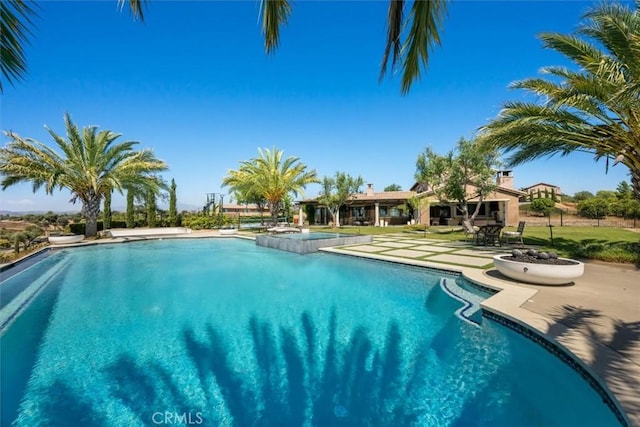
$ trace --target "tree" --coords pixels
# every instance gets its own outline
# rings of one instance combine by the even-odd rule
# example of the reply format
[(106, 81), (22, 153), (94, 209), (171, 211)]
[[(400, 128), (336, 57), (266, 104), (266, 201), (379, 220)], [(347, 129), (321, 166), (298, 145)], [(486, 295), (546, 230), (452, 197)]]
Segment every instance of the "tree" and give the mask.
[(633, 191), (631, 187), (628, 182), (624, 181), (621, 181), (616, 188), (617, 195), (618, 199), (629, 199), (633, 197)]
[[(421, 69), (427, 67), (430, 53), (436, 45), (440, 45), (440, 34), (442, 23), (447, 12), (447, 2), (443, 0), (414, 1), (408, 13), (404, 13), (409, 2), (390, 0), (387, 18), (387, 39), (378, 80), (382, 80), (389, 66), (392, 73), (398, 71), (402, 74), (401, 83), (401, 94), (407, 94), (412, 84), (421, 77)], [(6, 0), (1, 3), (0, 26), (2, 37), (2, 52), (0, 68), (3, 76), (10, 82), (23, 77), (26, 73), (26, 64), (23, 48), (34, 25), (32, 19), (35, 14), (32, 8), (24, 0)], [(280, 29), (289, 19), (292, 9), (289, 0), (260, 0), (260, 12), (262, 20), (262, 31), (265, 41), (265, 49), (268, 54), (276, 51), (280, 38)], [(116, 0), (121, 9), (127, 3), (135, 19), (144, 20), (144, 0)]]
[[(475, 143), (475, 141), (461, 138), (457, 144), (455, 149), (443, 156), (438, 155), (429, 148), (419, 155), (416, 164), (416, 172), (415, 176), (417, 181), (427, 183), (431, 190), (441, 202), (457, 202), (457, 208), (463, 216), (464, 220), (475, 220), (485, 197), (497, 188), (494, 175), (494, 171), (499, 165), (497, 153), (494, 149), (485, 147)], [(469, 217), (469, 201), (477, 198), (476, 210)]]
[(176, 184), (174, 179), (172, 179), (169, 191), (169, 208), (168, 219), (169, 225), (174, 227), (178, 225), (177, 201), (176, 190)]
[(555, 188), (551, 188), (550, 195), (551, 200), (555, 202), (557, 202), (557, 197), (556, 193)]
[(595, 197), (594, 194), (588, 191), (579, 191), (574, 194), (573, 199), (577, 202), (579, 202), (591, 198)]
[(146, 193), (145, 201), (147, 221), (147, 226), (152, 228), (156, 226), (156, 218), (157, 214), (156, 203), (156, 195), (153, 190), (149, 189)]
[(268, 203), (262, 194), (258, 194), (254, 189), (250, 187), (244, 188), (237, 188), (234, 193), (238, 204), (255, 204), (259, 211), (262, 225), (264, 224), (263, 212)]
[(545, 216), (550, 216), (555, 206), (555, 204), (553, 200), (549, 198), (538, 198), (533, 200), (530, 205), (530, 209), (535, 212), (543, 214)]
[(421, 217), (421, 209), (428, 206), (428, 202), (425, 198), (415, 195), (407, 200), (407, 203), (410, 209), (410, 213), (413, 219), (417, 219), (419, 221)]
[(575, 35), (564, 35), (556, 33), (544, 33), (540, 37), (545, 47), (557, 51), (575, 64), (577, 72), (564, 67), (546, 67), (541, 70), (552, 78), (534, 78), (512, 83), (512, 88), (525, 90), (538, 96), (539, 102), (508, 102), (498, 116), (481, 129), (483, 144), (512, 153), (509, 162), (510, 166), (557, 154), (565, 155), (577, 151), (592, 153), (597, 160), (605, 157), (607, 171), (610, 159), (614, 159), (614, 165), (621, 163), (629, 168), (636, 198), (640, 199), (640, 92), (640, 2), (636, 2), (635, 9), (616, 3), (600, 3), (582, 16), (585, 21), (578, 29)]
[(596, 197), (592, 197), (594, 198), (587, 199), (580, 202), (577, 207), (578, 214), (581, 216), (594, 219), (601, 219), (605, 217), (609, 212), (610, 206), (610, 202), (606, 198)]
[(319, 182), (315, 170), (307, 171), (307, 166), (301, 163), (297, 157), (290, 157), (283, 159), (284, 152), (276, 148), (272, 150), (258, 148), (259, 157), (240, 163), (240, 167), (236, 170), (230, 170), (223, 179), (222, 186), (228, 186), (235, 193), (247, 195), (253, 194), (266, 200), (270, 211), (273, 223), (277, 222), (278, 213), (282, 207), (286, 196), (290, 194), (296, 195), (304, 189), (307, 184)]
[(111, 228), (111, 221), (112, 217), (111, 204), (112, 192), (109, 190), (105, 192), (103, 206), (104, 206), (103, 211), (103, 229), (106, 230)]
[(21, 182), (32, 182), (34, 192), (44, 186), (46, 193), (51, 194), (57, 188), (67, 188), (72, 194), (71, 202), (81, 201), (82, 205), (81, 213), (86, 221), (86, 235), (89, 237), (97, 235), (97, 220), (102, 199), (107, 191), (116, 190), (136, 186), (154, 189), (160, 185), (154, 174), (168, 167), (165, 163), (157, 159), (151, 150), (136, 151), (132, 149), (138, 142), (129, 141), (118, 143), (114, 142), (122, 135), (106, 130), (98, 132), (97, 126), (84, 127), (81, 132), (68, 115), (64, 115), (67, 137), (65, 139), (46, 127), (62, 154), (44, 144), (29, 138), (25, 139), (12, 132), (5, 133), (12, 140), (4, 147), (0, 149), (0, 172), (2, 189)]
[(387, 192), (396, 191), (402, 191), (402, 189), (400, 185), (396, 184), (392, 184), (387, 186), (386, 186), (383, 191)]
[(595, 198), (600, 200), (605, 201), (608, 206), (607, 213), (609, 213), (611, 209), (612, 204), (618, 201), (617, 193), (615, 191), (607, 190), (600, 190), (596, 192), (596, 194)]
[(340, 222), (339, 211), (341, 206), (347, 203), (349, 199), (359, 192), (360, 188), (364, 183), (363, 179), (359, 175), (357, 178), (343, 172), (336, 172), (335, 177), (323, 177), (321, 194), (318, 198), (319, 203), (326, 206), (332, 217), (335, 226), (340, 227)]
[(126, 195), (126, 228), (135, 228), (135, 212), (134, 199), (135, 197), (133, 188), (128, 188)]

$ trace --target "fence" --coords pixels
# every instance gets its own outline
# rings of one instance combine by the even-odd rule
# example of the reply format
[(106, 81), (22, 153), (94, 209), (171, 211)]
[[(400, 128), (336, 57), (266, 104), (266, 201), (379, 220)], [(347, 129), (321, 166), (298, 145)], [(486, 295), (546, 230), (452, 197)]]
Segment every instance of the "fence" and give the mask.
[(599, 219), (594, 219), (581, 217), (574, 214), (561, 213), (554, 213), (550, 217), (541, 216), (529, 211), (521, 211), (521, 215), (520, 219), (526, 221), (527, 225), (540, 226), (546, 226), (550, 223), (555, 226), (591, 226), (629, 228), (640, 228), (640, 218), (626, 218), (611, 216)]

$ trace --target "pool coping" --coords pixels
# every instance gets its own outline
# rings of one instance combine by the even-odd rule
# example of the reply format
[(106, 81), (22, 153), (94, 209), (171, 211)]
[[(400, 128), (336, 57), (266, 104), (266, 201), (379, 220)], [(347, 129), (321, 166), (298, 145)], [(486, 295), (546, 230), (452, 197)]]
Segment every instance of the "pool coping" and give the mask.
[[(521, 307), (539, 291), (509, 279), (502, 280), (488, 275), (488, 270), (452, 265), (447, 265), (421, 260), (403, 258), (386, 255), (346, 250), (339, 247), (318, 248), (318, 252), (323, 252), (426, 268), (448, 274), (460, 275), (474, 284), (496, 291), (496, 293), (481, 303), (482, 310), (491, 313), (488, 318), (496, 320), (491, 314), (504, 320), (502, 324), (522, 334), (521, 327), (535, 335), (523, 335), (541, 344), (549, 351), (549, 347), (536, 340), (535, 336), (540, 337), (576, 362), (578, 366), (573, 366), (597, 392), (605, 391), (605, 402), (610, 406), (622, 425), (633, 426), (640, 426), (640, 408), (637, 390), (620, 378), (613, 379), (606, 375), (603, 367), (588, 365), (590, 349), (596, 348), (600, 352), (606, 355), (606, 360), (618, 366), (626, 366), (632, 378), (640, 378), (640, 367), (632, 361), (598, 341), (564, 325), (559, 325), (549, 318)], [(45, 251), (52, 251), (69, 248), (92, 246), (99, 244), (114, 244), (150, 240), (216, 238), (236, 238), (255, 241), (255, 235), (221, 235), (215, 230), (200, 233), (109, 238), (64, 245), (55, 245), (45, 246), (11, 263), (0, 265), (0, 271), (4, 271)], [(556, 333), (550, 333), (551, 325), (554, 325)], [(565, 358), (559, 357), (566, 363), (570, 364)]]

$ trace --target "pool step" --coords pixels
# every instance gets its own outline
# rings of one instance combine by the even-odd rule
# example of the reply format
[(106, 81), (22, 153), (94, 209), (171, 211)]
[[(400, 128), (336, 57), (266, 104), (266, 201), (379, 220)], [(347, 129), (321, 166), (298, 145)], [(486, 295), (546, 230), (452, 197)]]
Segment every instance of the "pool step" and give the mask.
[[(0, 310), (0, 336), (6, 329), (17, 316), (39, 293), (53, 279), (70, 264), (70, 257), (60, 255), (61, 259), (59, 260), (35, 280), (29, 284), (7, 304)], [(21, 279), (21, 273), (5, 281), (4, 285), (9, 281)], [(22, 276), (22, 281), (26, 278)]]
[(479, 313), (481, 308), (480, 304), (485, 298), (464, 289), (459, 286), (455, 279), (449, 278), (441, 278), (440, 282), (440, 286), (443, 291), (453, 298), (465, 304), (455, 312), (456, 316), (465, 321), (477, 326), (481, 325), (480, 322), (474, 314)]

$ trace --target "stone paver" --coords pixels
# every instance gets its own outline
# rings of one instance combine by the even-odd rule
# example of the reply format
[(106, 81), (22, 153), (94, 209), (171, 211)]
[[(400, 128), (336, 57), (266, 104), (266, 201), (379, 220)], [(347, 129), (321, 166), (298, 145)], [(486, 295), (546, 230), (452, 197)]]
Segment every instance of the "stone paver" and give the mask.
[(360, 245), (356, 246), (351, 246), (345, 247), (345, 249), (354, 251), (365, 252), (369, 252), (374, 253), (384, 251), (386, 248), (380, 246), (366, 245)]
[(414, 244), (395, 241), (390, 241), (388, 242), (382, 242), (378, 243), (378, 242), (373, 243), (373, 245), (381, 246), (383, 247), (404, 248), (408, 247), (415, 246)]
[(420, 240), (414, 239), (403, 239), (402, 242), (405, 243), (409, 243), (418, 245), (431, 244), (438, 244), (442, 243), (442, 241), (426, 239), (418, 239)]
[(424, 251), (419, 250), (407, 249), (395, 249), (397, 250), (392, 250), (384, 252), (383, 255), (394, 256), (413, 258), (420, 258), (430, 254)]
[(431, 252), (448, 252), (453, 251), (451, 247), (438, 246), (434, 245), (421, 245), (411, 248), (417, 250), (421, 250)]
[(490, 259), (492, 259), (493, 255), (497, 254), (499, 252), (490, 252), (480, 251), (469, 249), (462, 249), (456, 251), (456, 254), (463, 255), (482, 257)]
[(438, 254), (428, 258), (429, 261), (434, 262), (452, 263), (455, 264), (476, 267), (482, 267), (487, 265), (493, 261), (480, 257), (465, 256), (453, 254)]

